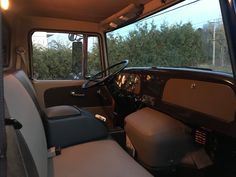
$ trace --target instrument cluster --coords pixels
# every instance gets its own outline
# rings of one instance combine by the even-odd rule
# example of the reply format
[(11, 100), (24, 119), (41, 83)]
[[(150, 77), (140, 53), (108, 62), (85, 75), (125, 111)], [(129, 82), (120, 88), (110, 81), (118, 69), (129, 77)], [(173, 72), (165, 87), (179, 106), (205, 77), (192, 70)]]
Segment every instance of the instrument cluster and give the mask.
[(123, 90), (127, 90), (125, 91), (132, 93), (136, 95), (139, 95), (141, 91), (141, 76), (140, 78), (139, 74), (129, 73), (123, 73), (119, 75), (118, 76), (116, 80), (116, 83), (119, 88)]
[(144, 103), (148, 105), (154, 106), (156, 104), (157, 98), (160, 98), (161, 90), (161, 85), (160, 81), (157, 76), (147, 73), (137, 73), (126, 72), (119, 74), (115, 82), (120, 90), (125, 92), (122, 93), (127, 96), (130, 96), (130, 94), (134, 97), (136, 101), (139, 101)]

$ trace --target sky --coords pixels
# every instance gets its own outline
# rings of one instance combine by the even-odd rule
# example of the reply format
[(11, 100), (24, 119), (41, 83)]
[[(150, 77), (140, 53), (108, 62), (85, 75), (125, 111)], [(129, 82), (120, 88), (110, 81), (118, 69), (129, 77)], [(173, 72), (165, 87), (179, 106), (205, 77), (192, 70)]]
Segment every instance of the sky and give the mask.
[(184, 23), (191, 22), (194, 28), (199, 28), (201, 27), (208, 22), (213, 22), (217, 20), (221, 19), (221, 13), (220, 9), (219, 0), (187, 0), (185, 1), (180, 3), (159, 13), (153, 15), (143, 19), (136, 23), (114, 31), (112, 34), (117, 35), (117, 34), (126, 35), (131, 31), (135, 29), (136, 28), (136, 24), (140, 24), (145, 22), (150, 23), (153, 21), (155, 25), (160, 26), (164, 21), (170, 25), (172, 25), (178, 23)]

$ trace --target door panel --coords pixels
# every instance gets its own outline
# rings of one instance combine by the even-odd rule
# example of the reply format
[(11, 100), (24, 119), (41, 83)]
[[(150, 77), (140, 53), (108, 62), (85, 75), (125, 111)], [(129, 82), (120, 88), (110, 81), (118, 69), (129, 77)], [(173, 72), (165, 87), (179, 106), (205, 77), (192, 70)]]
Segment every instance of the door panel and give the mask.
[(45, 105), (44, 99), (44, 95), (45, 91), (49, 89), (61, 87), (74, 86), (78, 86), (78, 87), (82, 85), (84, 81), (82, 80), (33, 80), (33, 83), (32, 81), (34, 88), (35, 88), (38, 99), (39, 102), (41, 107), (43, 108), (47, 107)]
[(84, 91), (80, 88), (84, 82), (83, 80), (34, 80), (33, 82), (38, 98), (41, 107), (44, 108), (52, 106), (63, 105), (75, 105), (80, 108), (83, 108), (94, 113), (102, 113), (103, 116), (108, 116), (110, 117), (113, 111), (113, 100), (109, 92), (106, 87), (95, 87)]
[(87, 90), (83, 90), (80, 86), (68, 86), (66, 87), (58, 87), (47, 89), (44, 94), (44, 98), (45, 106), (48, 107), (60, 105), (75, 105), (79, 107), (94, 107), (102, 105), (102, 106), (106, 106), (111, 105), (111, 100), (108, 95), (105, 88), (103, 87), (94, 87)]

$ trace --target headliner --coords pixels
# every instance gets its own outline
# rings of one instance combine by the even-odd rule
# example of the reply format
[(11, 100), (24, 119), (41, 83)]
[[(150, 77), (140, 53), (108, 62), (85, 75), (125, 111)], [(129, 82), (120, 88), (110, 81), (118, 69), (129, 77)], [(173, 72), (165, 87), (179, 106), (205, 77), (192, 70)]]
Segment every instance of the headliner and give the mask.
[(146, 4), (152, 0), (98, 0), (100, 1), (94, 0), (17, 0), (13, 2), (12, 6), (15, 11), (21, 14), (33, 16), (49, 17), (75, 20), (93, 22), (98, 23), (102, 21), (131, 4), (132, 3), (139, 5), (140, 4)]

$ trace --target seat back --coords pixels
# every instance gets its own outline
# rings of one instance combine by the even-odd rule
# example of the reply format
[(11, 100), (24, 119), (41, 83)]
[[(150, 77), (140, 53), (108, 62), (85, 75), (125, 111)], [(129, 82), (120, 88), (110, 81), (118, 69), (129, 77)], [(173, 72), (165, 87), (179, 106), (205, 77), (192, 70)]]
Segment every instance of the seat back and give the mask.
[(46, 138), (43, 126), (38, 109), (29, 93), (20, 82), (13, 74), (9, 74), (4, 76), (4, 93), (5, 101), (8, 107), (9, 113), (11, 117), (19, 121), (23, 126), (20, 131), (27, 145), (35, 163), (39, 176), (40, 177), (46, 177), (47, 175), (48, 168), (47, 149)]
[(23, 85), (24, 89), (25, 88), (32, 99), (41, 117), (44, 118), (44, 112), (41, 108), (38, 102), (35, 90), (31, 82), (28, 77), (23, 70), (18, 70), (11, 74)]

